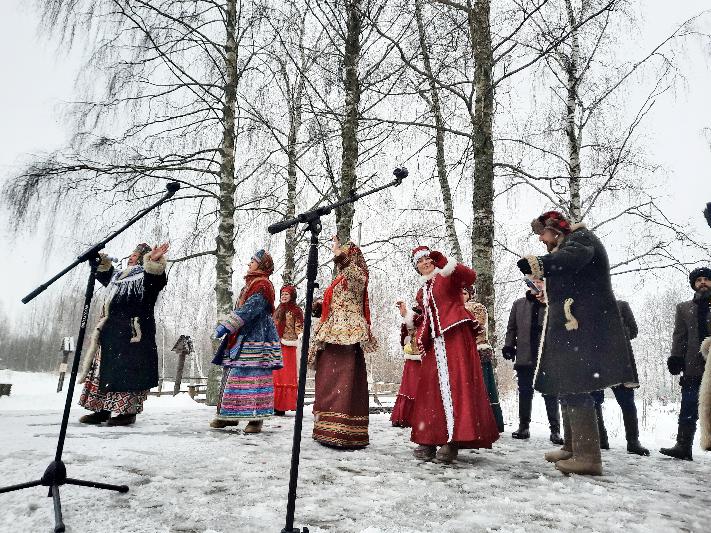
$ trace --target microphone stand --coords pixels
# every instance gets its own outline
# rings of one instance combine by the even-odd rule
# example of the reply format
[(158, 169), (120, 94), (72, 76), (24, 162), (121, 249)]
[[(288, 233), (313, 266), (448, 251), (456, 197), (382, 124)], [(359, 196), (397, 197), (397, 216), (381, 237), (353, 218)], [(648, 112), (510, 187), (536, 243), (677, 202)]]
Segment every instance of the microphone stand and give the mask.
[(318, 266), (318, 236), (322, 229), (321, 217), (331, 213), (333, 209), (344, 205), (351, 204), (362, 198), (391, 187), (399, 186), (408, 173), (407, 168), (395, 168), (393, 174), (397, 177), (389, 183), (366, 192), (356, 194), (354, 190), (343, 200), (302, 213), (295, 217), (269, 226), (268, 230), (270, 234), (275, 234), (302, 223), (306, 224), (310, 234), (310, 243), (307, 267), (307, 283), (303, 338), (300, 359), (297, 406), (295, 418), (286, 519), (286, 524), (280, 533), (308, 533), (308, 528), (294, 528), (294, 521), (300, 452), (301, 436), (303, 421), (303, 413), (309, 344), (311, 332), (312, 310), (314, 289), (319, 286), (316, 282)]
[(97, 269), (101, 261), (99, 251), (104, 249), (105, 245), (146, 215), (172, 197), (181, 188), (178, 182), (169, 182), (166, 186), (167, 191), (162, 198), (136, 215), (116, 231), (84, 252), (72, 263), (48, 281), (38, 287), (21, 300), (25, 305), (66, 274), (82, 263), (88, 262), (90, 268), (79, 331), (65, 403), (54, 461), (51, 462), (40, 479), (0, 488), (0, 494), (42, 485), (49, 487), (48, 496), (53, 498), (55, 521), (54, 533), (60, 533), (65, 531), (63, 520), (59, 487), (68, 484), (127, 493), (130, 488), (126, 485), (116, 485), (67, 477), (67, 472), (62, 457), (75, 384), (79, 367), (96, 276)]

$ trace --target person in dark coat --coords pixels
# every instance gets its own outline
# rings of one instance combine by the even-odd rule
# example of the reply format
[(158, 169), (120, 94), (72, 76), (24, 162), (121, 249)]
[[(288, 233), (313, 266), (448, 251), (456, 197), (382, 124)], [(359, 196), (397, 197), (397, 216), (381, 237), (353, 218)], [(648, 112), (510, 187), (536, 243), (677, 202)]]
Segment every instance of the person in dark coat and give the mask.
[[(639, 442), (639, 428), (637, 411), (634, 399), (634, 386), (619, 385), (611, 388), (622, 411), (628, 452), (648, 457), (651, 452)], [(628, 340), (634, 340), (638, 334), (638, 327), (632, 310), (628, 302), (618, 300), (618, 306)], [(609, 449), (609, 441), (603, 417), (602, 406), (604, 399), (604, 390), (593, 392), (597, 417), (601, 449)], [(634, 366), (634, 356), (630, 343), (630, 352)]]
[(678, 422), (677, 444), (671, 448), (660, 448), (660, 453), (671, 457), (688, 460), (692, 460), (692, 446), (698, 419), (699, 393), (705, 366), (705, 361), (700, 352), (702, 341), (711, 334), (711, 268), (704, 267), (693, 270), (689, 277), (690, 284), (695, 293), (692, 300), (676, 305), (675, 324), (672, 340), (671, 354), (667, 361), (668, 369), (672, 375), (684, 374), (680, 377), (681, 393), (681, 406)]
[[(514, 301), (509, 317), (505, 342), (502, 352), (504, 358), (513, 362), (517, 377), (519, 404), (519, 428), (511, 434), (514, 439), (530, 439), (529, 431), (534, 393), (533, 382), (536, 367), (538, 360), (538, 353), (546, 307), (544, 282), (536, 279), (534, 283), (540, 292), (535, 294), (529, 289), (524, 297)], [(563, 445), (563, 440), (560, 435), (560, 420), (558, 400), (557, 395), (543, 394), (550, 430), (550, 440), (555, 444)]]
[[(94, 413), (80, 417), (80, 423), (97, 424), (108, 421), (109, 426), (129, 425), (135, 422), (137, 414), (141, 413), (149, 389), (158, 385), (158, 356), (155, 338), (156, 332), (154, 309), (158, 295), (167, 282), (165, 271), (166, 260), (164, 255), (170, 246), (166, 243), (151, 249), (146, 243), (138, 245), (129, 258), (127, 268), (117, 273), (107, 256), (103, 254), (96, 276), (97, 280), (108, 289), (101, 318), (95, 328), (89, 348), (86, 354), (82, 378), (84, 385), (78, 404)], [(117, 416), (111, 417), (112, 411)]]
[(597, 422), (592, 391), (627, 383), (637, 383), (637, 376), (631, 360), (629, 345), (611, 285), (609, 262), (605, 248), (595, 234), (582, 224), (572, 225), (560, 212), (550, 211), (533, 220), (531, 227), (548, 249), (548, 255), (523, 257), (517, 264), (522, 273), (540, 279), (545, 278), (548, 302), (541, 353), (535, 379), (535, 389), (542, 393), (558, 395), (562, 404), (565, 441), (561, 450), (546, 454), (546, 460), (556, 463), (556, 468), (564, 473), (601, 475), (602, 469)]

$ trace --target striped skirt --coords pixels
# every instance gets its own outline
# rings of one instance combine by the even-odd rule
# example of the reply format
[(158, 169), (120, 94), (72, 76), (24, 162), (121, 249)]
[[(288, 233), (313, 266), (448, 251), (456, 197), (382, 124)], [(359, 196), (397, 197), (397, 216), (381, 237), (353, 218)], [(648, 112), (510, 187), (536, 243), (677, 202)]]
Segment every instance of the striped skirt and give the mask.
[(271, 369), (239, 367), (224, 367), (216, 419), (229, 421), (239, 419), (257, 420), (269, 418), (273, 415), (274, 406), (273, 402), (274, 392), (272, 373)]
[(314, 420), (313, 438), (319, 443), (330, 447), (351, 449), (362, 448), (369, 444), (368, 426), (369, 418), (369, 396), (365, 361), (363, 352), (359, 345), (338, 345), (327, 343), (324, 350), (318, 353), (316, 361), (315, 392), (315, 400), (313, 408)]

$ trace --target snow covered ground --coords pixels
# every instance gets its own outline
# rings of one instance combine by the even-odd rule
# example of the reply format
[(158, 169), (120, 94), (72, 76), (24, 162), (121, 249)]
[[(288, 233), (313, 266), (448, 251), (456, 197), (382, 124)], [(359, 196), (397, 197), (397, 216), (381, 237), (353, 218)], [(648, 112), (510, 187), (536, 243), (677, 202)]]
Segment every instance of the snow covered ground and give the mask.
[[(632, 532), (707, 531), (711, 509), (711, 455), (695, 447), (695, 462), (674, 461), (657, 453), (659, 446), (672, 444), (675, 433), (675, 408), (660, 410), (642, 433), (642, 442), (653, 450), (653, 457), (643, 458), (626, 454), (618, 407), (610, 398), (604, 404), (613, 449), (604, 453), (605, 475), (599, 478), (564, 477), (541, 457), (550, 448), (542, 400), (536, 399), (531, 441), (515, 441), (510, 436), (510, 425), (492, 450), (462, 451), (459, 463), (449, 466), (414, 461), (408, 431), (390, 427), (387, 414), (371, 416), (371, 445), (363, 451), (341, 452), (320, 447), (310, 437), (312, 414), (306, 416), (302, 451), (296, 526), (308, 526), (312, 532), (446, 532), (621, 531)], [(130, 485), (130, 493), (120, 494), (67, 485), (62, 491), (64, 515), (69, 532), (188, 532), (217, 533), (280, 531), (284, 526), (293, 418), (269, 420), (262, 435), (245, 435), (239, 430), (212, 430), (207, 426), (214, 410), (184, 396), (151, 398), (135, 426), (126, 428), (88, 427), (75, 422), (84, 410), (73, 408), (64, 457), (71, 477)], [(39, 477), (53, 457), (64, 395), (55, 393), (56, 375), (14, 373), (12, 396), (0, 398), (0, 485), (15, 484)], [(0, 532), (51, 532), (53, 508), (44, 488), (38, 487), (0, 495)], [(508, 398), (503, 407), (511, 426), (515, 419), (515, 400)]]

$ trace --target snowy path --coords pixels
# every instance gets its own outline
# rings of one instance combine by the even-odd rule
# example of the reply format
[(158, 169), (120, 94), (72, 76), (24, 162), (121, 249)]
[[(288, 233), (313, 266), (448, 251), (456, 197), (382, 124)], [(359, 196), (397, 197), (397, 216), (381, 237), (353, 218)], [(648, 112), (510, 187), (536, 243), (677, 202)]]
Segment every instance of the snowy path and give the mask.
[[(670, 531), (707, 531), (711, 502), (711, 456), (695, 448), (695, 462), (675, 461), (656, 454), (658, 446), (672, 443), (668, 420), (660, 421), (656, 436), (643, 432), (642, 442), (653, 448), (652, 458), (629, 456), (612, 420), (612, 450), (604, 453), (606, 475), (599, 478), (564, 477), (542, 459), (542, 453), (550, 448), (543, 424), (534, 424), (534, 437), (528, 442), (511, 440), (509, 428), (492, 450), (464, 451), (458, 464), (449, 466), (414, 461), (407, 431), (390, 427), (386, 414), (371, 417), (371, 446), (364, 451), (340, 452), (320, 447), (310, 439), (311, 413), (305, 420), (296, 526), (308, 526), (312, 532), (466, 532), (485, 531), (530, 532), (560, 530), (653, 532)], [(65, 519), (69, 532), (278, 532), (283, 528), (290, 455), (292, 418), (268, 420), (263, 435), (244, 435), (238, 430), (211, 430), (207, 426), (213, 411), (184, 397), (150, 399), (136, 426), (127, 428), (87, 427), (75, 422), (83, 410), (73, 409), (64, 456), (71, 477), (129, 484), (130, 492), (124, 495), (68, 486), (62, 491)], [(56, 377), (33, 377), (43, 392), (34, 397), (21, 382), (12, 397), (0, 399), (0, 484), (13, 484), (39, 477), (53, 455), (63, 398), (51, 393)], [(0, 532), (48, 532), (53, 521), (51, 501), (40, 487), (0, 495)], [(609, 419), (618, 407), (608, 400)]]

